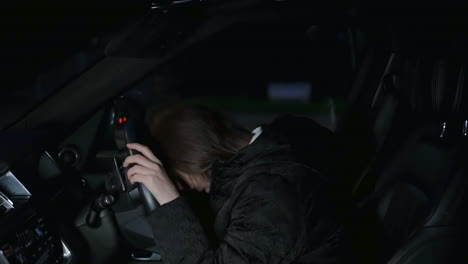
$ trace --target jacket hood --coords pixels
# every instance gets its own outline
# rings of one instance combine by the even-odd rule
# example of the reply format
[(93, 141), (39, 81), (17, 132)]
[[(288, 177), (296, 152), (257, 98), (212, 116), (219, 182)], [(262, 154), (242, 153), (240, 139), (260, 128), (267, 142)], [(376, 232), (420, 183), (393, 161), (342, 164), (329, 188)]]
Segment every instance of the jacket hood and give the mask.
[(215, 160), (212, 165), (211, 191), (210, 195), (214, 201), (213, 208), (217, 212), (217, 203), (221, 203), (230, 196), (236, 185), (236, 181), (243, 172), (250, 168), (264, 165), (271, 166), (278, 161), (283, 161), (285, 155), (294, 161), (305, 164), (318, 171), (320, 175), (325, 175), (327, 182), (333, 174), (332, 166), (334, 157), (336, 150), (336, 142), (332, 132), (308, 118), (289, 115), (285, 115), (277, 118), (271, 123), (262, 125), (262, 133), (253, 143), (248, 145), (242, 149), (234, 156), (228, 160)]

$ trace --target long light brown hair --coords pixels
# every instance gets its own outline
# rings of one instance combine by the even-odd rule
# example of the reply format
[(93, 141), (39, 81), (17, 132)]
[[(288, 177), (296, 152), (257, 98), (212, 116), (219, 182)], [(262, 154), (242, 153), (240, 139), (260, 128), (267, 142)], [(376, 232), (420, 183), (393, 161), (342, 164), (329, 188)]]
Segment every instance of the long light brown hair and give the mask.
[(152, 136), (159, 147), (162, 155), (161, 159), (167, 172), (179, 186), (185, 185), (178, 171), (191, 175), (200, 175), (206, 179), (210, 177), (210, 171), (212, 162), (217, 159), (228, 159), (232, 157), (242, 148), (247, 145), (251, 137), (250, 133), (243, 129), (224, 116), (203, 106), (185, 102), (175, 104), (167, 105), (154, 109), (148, 116), (148, 124)]

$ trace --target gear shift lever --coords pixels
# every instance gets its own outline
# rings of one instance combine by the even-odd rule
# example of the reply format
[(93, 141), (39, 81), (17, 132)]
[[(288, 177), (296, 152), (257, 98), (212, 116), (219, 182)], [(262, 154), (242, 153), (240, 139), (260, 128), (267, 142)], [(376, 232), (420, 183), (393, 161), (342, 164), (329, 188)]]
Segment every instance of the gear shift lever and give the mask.
[(86, 218), (86, 223), (91, 227), (99, 227), (101, 223), (100, 217), (99, 216), (102, 210), (103, 210), (109, 207), (115, 202), (115, 198), (110, 194), (106, 194), (108, 195), (100, 195), (91, 206), (88, 214)]

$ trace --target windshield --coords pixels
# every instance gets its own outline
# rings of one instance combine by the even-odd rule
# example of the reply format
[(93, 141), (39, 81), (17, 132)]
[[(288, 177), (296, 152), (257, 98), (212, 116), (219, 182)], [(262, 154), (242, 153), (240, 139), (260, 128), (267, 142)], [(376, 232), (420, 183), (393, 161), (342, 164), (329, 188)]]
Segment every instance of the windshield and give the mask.
[(102, 58), (104, 52), (94, 49), (88, 49), (77, 52), (70, 57), (44, 69), (27, 74), (23, 73), (28, 76), (19, 75), (19, 69), (23, 66), (27, 67), (27, 62), (18, 60), (14, 63), (6, 82), (2, 84), (7, 87), (1, 90), (3, 94), (0, 98), (0, 112), (5, 113), (0, 120), (0, 131), (11, 125), (25, 114), (31, 110), (50, 96), (89, 68)]
[[(146, 1), (119, 0), (115, 1), (106, 0), (89, 2), (83, 1), (37, 1), (26, 0), (22, 1), (2, 1), (2, 40), (0, 44), (0, 54), (2, 66), (0, 88), (0, 109), (3, 115), (0, 119), (0, 130), (4, 130), (16, 123), (22, 117), (33, 110), (45, 100), (100, 60), (103, 56), (103, 51), (107, 42), (107, 35), (118, 29), (134, 16), (138, 16), (146, 7)], [(111, 5), (113, 12), (102, 12), (108, 10)]]

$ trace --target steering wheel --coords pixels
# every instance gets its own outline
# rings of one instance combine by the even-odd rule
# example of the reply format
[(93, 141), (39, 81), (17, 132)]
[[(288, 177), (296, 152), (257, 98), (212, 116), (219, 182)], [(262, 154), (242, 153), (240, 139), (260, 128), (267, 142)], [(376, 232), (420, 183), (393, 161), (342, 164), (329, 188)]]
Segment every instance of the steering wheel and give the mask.
[(110, 118), (114, 134), (117, 151), (112, 150), (102, 155), (103, 157), (112, 158), (113, 163), (112, 167), (112, 171), (106, 181), (106, 192), (116, 198), (111, 208), (114, 214), (116, 222), (123, 237), (133, 247), (132, 260), (137, 261), (144, 261), (147, 263), (160, 263), (161, 257), (152, 232), (152, 227), (145, 218), (150, 214), (159, 206), (157, 200), (143, 184), (131, 184), (126, 175), (129, 168), (123, 168), (122, 164), (127, 156), (137, 154), (137, 152), (127, 148), (125, 144), (132, 143), (147, 143), (151, 141), (143, 122), (144, 118), (144, 110), (137, 104), (127, 98), (120, 98), (114, 102)]
[[(136, 183), (137, 188), (140, 196), (140, 199), (144, 206), (147, 215), (151, 214), (159, 205), (157, 201), (151, 193), (146, 187), (145, 185), (140, 183)], [(130, 119), (125, 125), (125, 130), (124, 128), (125, 133), (126, 143), (135, 143), (139, 142), (136, 136), (136, 125), (134, 121)], [(129, 155), (133, 155), (140, 154), (139, 152), (131, 149), (126, 148)], [(125, 178), (128, 180), (126, 173), (132, 166), (131, 164), (125, 171)]]
[[(132, 155), (140, 154), (139, 152), (126, 147), (126, 144), (131, 143), (141, 143), (146, 136), (144, 132), (143, 120), (144, 112), (142, 112), (137, 105), (128, 100), (121, 99), (115, 102), (115, 119), (114, 121), (116, 144), (121, 153), (126, 153), (126, 155), (122, 155), (121, 158)], [(121, 191), (126, 192), (135, 200), (140, 200), (145, 209), (146, 215), (150, 214), (160, 205), (145, 185), (138, 183), (133, 185), (129, 182), (126, 172), (130, 169), (132, 165), (121, 169), (121, 175), (124, 186)], [(135, 197), (132, 193), (136, 188), (138, 191), (139, 197)]]

